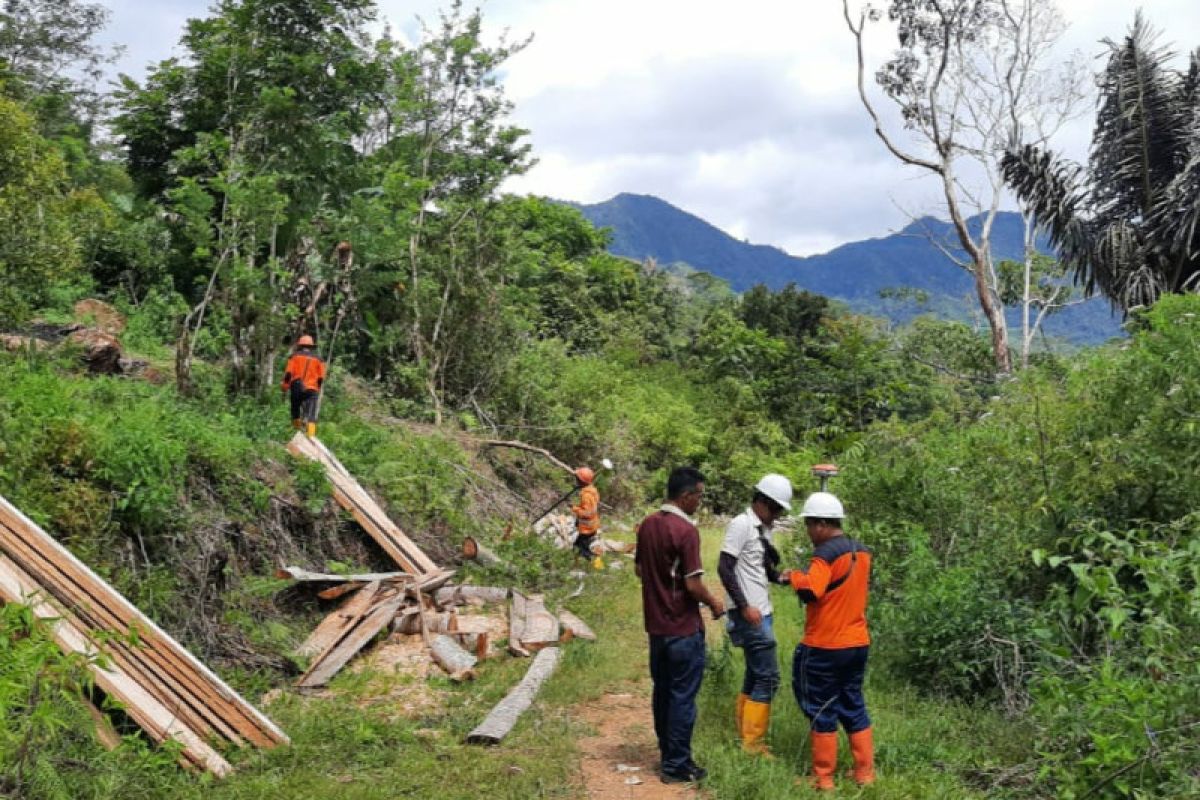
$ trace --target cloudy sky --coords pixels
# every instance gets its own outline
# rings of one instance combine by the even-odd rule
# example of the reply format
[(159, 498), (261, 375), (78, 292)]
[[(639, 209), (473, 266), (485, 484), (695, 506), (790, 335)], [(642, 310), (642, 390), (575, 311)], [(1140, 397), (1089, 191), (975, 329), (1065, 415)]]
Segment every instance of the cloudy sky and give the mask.
[[(840, 0), (567, 0), (489, 0), (483, 4), (485, 22), (496, 37), (507, 28), (514, 37), (534, 36), (533, 42), (509, 63), (504, 84), (516, 105), (515, 122), (530, 129), (538, 165), (506, 188), (584, 202), (598, 202), (620, 192), (653, 194), (702, 217), (741, 239), (779, 246), (797, 255), (826, 251), (843, 242), (884, 235), (905, 225), (910, 213), (939, 213), (933, 179), (892, 159), (876, 139), (856, 96), (854, 45), (843, 20)], [(1193, 0), (1146, 0), (1140, 3), (1057, 0), (1069, 27), (1061, 46), (1062, 59), (1077, 50), (1090, 59), (1103, 53), (1102, 38), (1122, 36), (1139, 6), (1178, 51), (1200, 46), (1200, 4)], [(147, 64), (172, 55), (186, 18), (205, 15), (209, 0), (100, 0), (113, 11), (106, 38), (128, 48), (119, 69), (140, 79)], [(417, 35), (416, 18), (436, 19), (437, 0), (377, 0), (383, 15), (400, 34)], [(1082, 159), (1090, 128), (1090, 114), (1060, 136), (1058, 147)], [(876, 59), (886, 55), (890, 46), (883, 29), (873, 32)]]

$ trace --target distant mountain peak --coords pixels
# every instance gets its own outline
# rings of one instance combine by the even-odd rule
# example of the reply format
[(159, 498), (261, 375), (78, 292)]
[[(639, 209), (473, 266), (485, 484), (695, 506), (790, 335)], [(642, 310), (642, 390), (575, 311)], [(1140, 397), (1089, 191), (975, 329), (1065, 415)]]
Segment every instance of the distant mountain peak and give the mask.
[[(592, 204), (571, 203), (595, 225), (612, 229), (611, 253), (639, 260), (653, 257), (660, 264), (684, 264), (725, 279), (738, 293), (760, 283), (777, 290), (788, 284), (846, 302), (853, 310), (903, 322), (931, 310), (969, 320), (976, 310), (971, 299), (974, 291), (971, 276), (949, 261), (929, 236), (957, 248), (952, 225), (931, 215), (917, 218), (900, 230), (877, 238), (844, 244), (822, 255), (793, 257), (776, 246), (751, 244), (737, 239), (700, 217), (653, 195), (622, 192), (603, 202)], [(1050, 320), (1049, 332), (1079, 342), (1096, 342), (1120, 334), (1119, 324), (1104, 303), (1093, 301), (1070, 308)], [(991, 242), (994, 257), (1020, 259), (1023, 252), (1023, 223), (1018, 213), (999, 211), (993, 223)], [(880, 298), (881, 290), (901, 287), (917, 289), (931, 297), (929, 306)], [(972, 230), (980, 230), (981, 217), (967, 221)]]

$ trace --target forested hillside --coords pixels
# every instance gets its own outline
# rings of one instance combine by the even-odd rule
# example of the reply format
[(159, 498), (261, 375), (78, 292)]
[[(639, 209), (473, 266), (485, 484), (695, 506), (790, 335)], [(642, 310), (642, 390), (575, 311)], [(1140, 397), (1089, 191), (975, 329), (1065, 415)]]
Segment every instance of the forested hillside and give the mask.
[[(950, 224), (930, 217), (914, 220), (902, 230), (868, 240), (841, 245), (827, 253), (795, 257), (776, 247), (739, 241), (705, 221), (656, 197), (622, 194), (597, 204), (574, 204), (594, 225), (611, 230), (610, 253), (641, 260), (652, 258), (664, 266), (683, 265), (708, 272), (728, 282), (735, 291), (744, 291), (760, 284), (777, 291), (788, 284), (845, 302), (852, 310), (905, 324), (920, 315), (931, 313), (946, 319), (970, 321), (972, 278), (952, 262), (942, 250), (962, 256)], [(1121, 334), (1120, 317), (1101, 297), (1078, 302), (1046, 320), (1047, 334), (1075, 344), (1098, 344)], [(1021, 217), (1015, 212), (1000, 212), (992, 226), (991, 245), (998, 260), (1021, 260), (1024, 245)], [(1019, 327), (1019, 309), (1014, 305), (1006, 309), (1010, 327)], [(968, 222), (977, 235), (983, 219), (977, 215)], [(1040, 250), (1053, 251), (1043, 239)]]
[[(926, 314), (898, 326), (787, 282), (731, 286), (708, 272), (675, 272), (609, 252), (610, 237), (569, 205), (500, 190), (537, 157), (510, 115), (501, 76), (522, 42), (498, 37), (482, 15), (453, 2), (414, 45), (389, 36), (371, 0), (222, 0), (180, 32), (178, 55), (108, 93), (85, 77), (108, 56), (95, 45), (104, 7), (70, 0), (0, 7), (0, 348), (0, 493), (280, 724), (293, 743), (268, 751), (227, 748), (235, 773), (221, 781), (179, 769), (177, 745), (158, 746), (94, 692), (95, 657), (65, 654), (25, 602), (0, 606), (0, 798), (584, 797), (590, 789), (581, 774), (582, 706), (632, 694), (650, 718), (638, 585), (626, 560), (580, 576), (581, 561), (531, 530), (530, 521), (570, 485), (541, 450), (572, 465), (614, 463), (599, 479), (606, 531), (632, 542), (631, 525), (660, 502), (668, 471), (686, 463), (705, 473), (704, 556), (713, 587), (721, 531), (765, 472), (788, 475), (801, 496), (816, 487), (809, 467), (832, 460), (851, 531), (874, 550), (868, 695), (876, 713), (880, 782), (853, 797), (1200, 798), (1200, 299), (1194, 291), (1195, 231), (1179, 221), (1200, 144), (1194, 125), (1177, 124), (1156, 167), (1169, 210), (1130, 209), (1108, 235), (1060, 210), (1054, 247), (1107, 270), (1097, 288), (1129, 314), (1129, 337), (1067, 354), (1033, 350), (1028, 367), (999, 371), (986, 330)], [(335, 606), (272, 576), (285, 564), (350, 575), (396, 567), (335, 502), (323, 471), (283, 449), (295, 432), (279, 384), (288, 352), (305, 334), (328, 364), (317, 435), (423, 550), (464, 582), (524, 589), (591, 616), (602, 641), (565, 647), (562, 665), (512, 739), (493, 749), (463, 744), (465, 735), (523, 674), (517, 658), (492, 662), (473, 684), (349, 669), (320, 693), (293, 688), (308, 663), (295, 649)], [(744, 755), (730, 719), (742, 658), (713, 626), (697, 742), (711, 773), (703, 793), (726, 798), (817, 796), (806, 784), (808, 725), (783, 690), (771, 731), (775, 761)], [(1161, 104), (1194, 110), (1200, 55), (1178, 73), (1134, 35), (1115, 43), (1108, 76), (1151, 62)], [(1100, 197), (1138, 197), (1146, 175), (1072, 172)], [(793, 592), (776, 595), (784, 676), (804, 622)], [(798, 527), (780, 547), (791, 567), (812, 555)], [(459, 545), (470, 535), (497, 555), (496, 564), (463, 559)], [(99, 712), (118, 721), (110, 750), (92, 735)], [(1110, 108), (1096, 134), (1140, 117)], [(1127, 286), (1160, 287), (1127, 303)], [(1136, 100), (1114, 89), (1111, 104)]]

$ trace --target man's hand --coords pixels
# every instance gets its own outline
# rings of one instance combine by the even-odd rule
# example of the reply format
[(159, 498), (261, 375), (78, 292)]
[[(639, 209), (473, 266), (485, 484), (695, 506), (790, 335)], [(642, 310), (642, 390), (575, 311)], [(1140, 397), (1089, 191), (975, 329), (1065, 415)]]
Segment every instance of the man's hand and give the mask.
[(748, 605), (739, 610), (744, 620), (755, 627), (761, 626), (763, 618), (760, 610), (756, 607)]
[(782, 571), (779, 575), (779, 583), (782, 585), (789, 585), (792, 572), (790, 569)]
[(725, 613), (725, 608), (724, 603), (720, 598), (713, 597), (710, 606), (714, 619), (720, 619)]

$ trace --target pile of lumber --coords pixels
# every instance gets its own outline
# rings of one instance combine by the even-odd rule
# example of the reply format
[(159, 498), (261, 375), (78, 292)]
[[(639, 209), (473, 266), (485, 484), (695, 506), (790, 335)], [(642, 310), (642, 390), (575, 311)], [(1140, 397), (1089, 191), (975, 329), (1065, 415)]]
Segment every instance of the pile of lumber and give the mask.
[(26, 604), (50, 626), (54, 639), (64, 651), (87, 655), (96, 686), (123, 706), (124, 712), (157, 741), (173, 739), (181, 743), (183, 763), (223, 777), (233, 769), (213, 745), (223, 742), (239, 746), (269, 747), (289, 742), (286, 735), (186, 650), (32, 521), (0, 496), (0, 601)]
[(318, 440), (297, 432), (286, 447), (294, 455), (309, 459), (321, 465), (332, 486), (335, 500), (353, 516), (367, 534), (372, 537), (403, 571), (412, 576), (421, 588), (429, 590), (445, 583), (454, 572), (441, 569), (388, 517), (382, 508), (328, 449)]
[[(526, 657), (540, 650), (576, 638), (595, 640), (595, 635), (583, 621), (565, 609), (554, 615), (546, 610), (542, 595), (527, 595), (507, 588), (463, 585), (441, 587), (434, 593), (424, 593), (405, 572), (341, 577), (342, 583), (317, 593), (324, 598), (344, 597), (338, 608), (326, 617), (296, 651), (296, 655), (310, 659), (308, 669), (296, 684), (303, 689), (323, 686), (376, 636), (388, 630), (396, 634), (421, 636), (432, 660), (454, 681), (474, 679), (477, 664), (495, 655), (496, 619), (484, 616), (458, 613), (461, 607), (507, 605), (508, 653)], [(339, 577), (305, 572), (294, 567), (277, 573), (312, 583)]]

